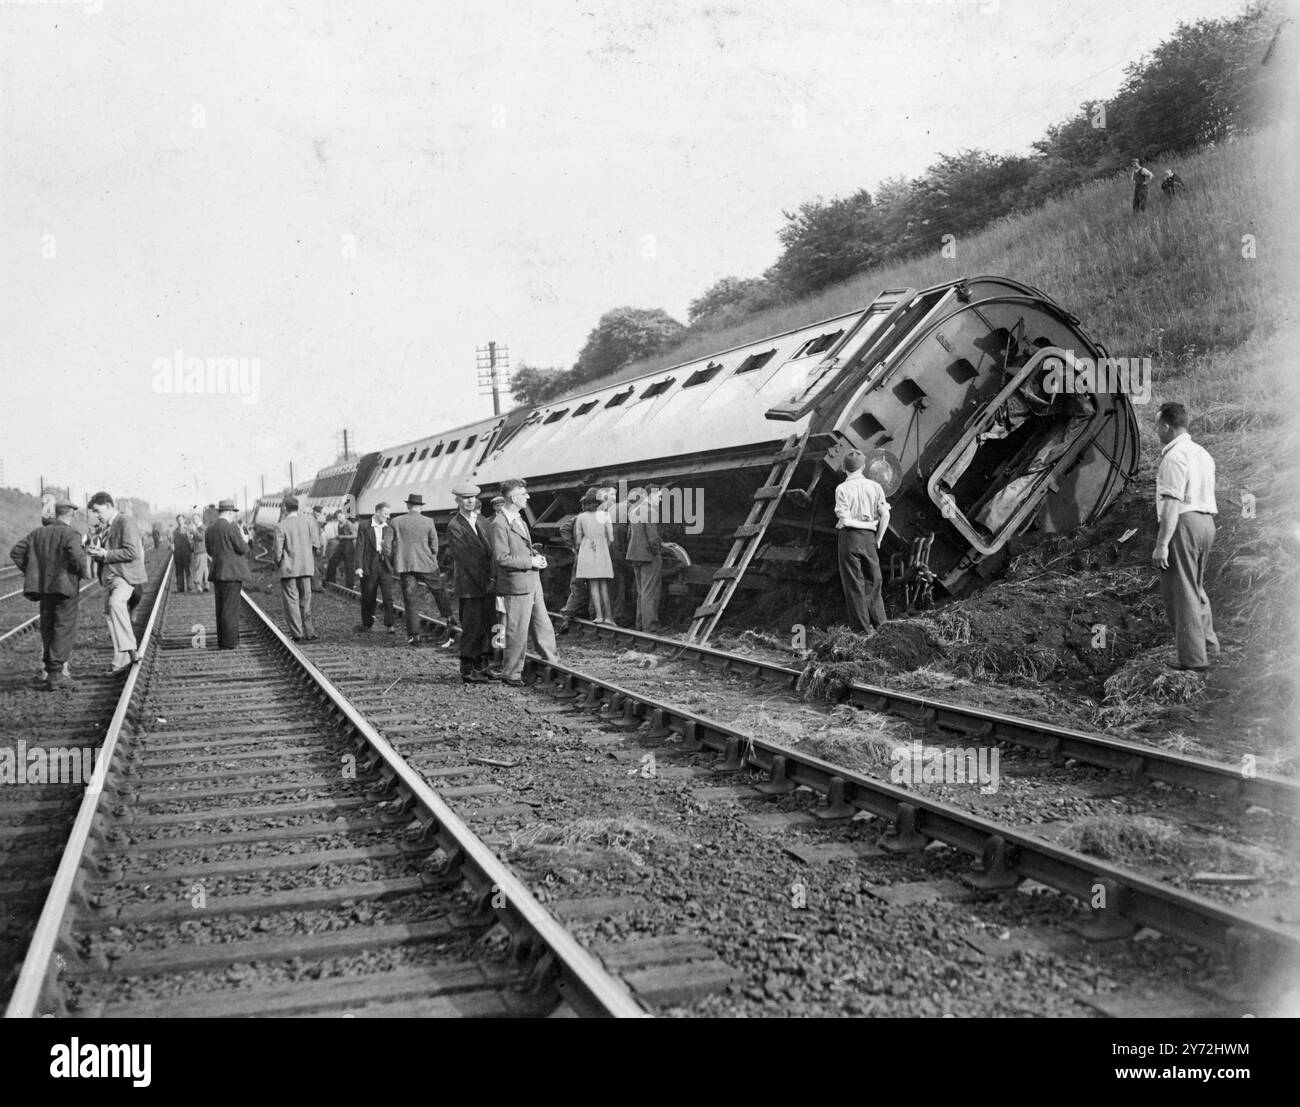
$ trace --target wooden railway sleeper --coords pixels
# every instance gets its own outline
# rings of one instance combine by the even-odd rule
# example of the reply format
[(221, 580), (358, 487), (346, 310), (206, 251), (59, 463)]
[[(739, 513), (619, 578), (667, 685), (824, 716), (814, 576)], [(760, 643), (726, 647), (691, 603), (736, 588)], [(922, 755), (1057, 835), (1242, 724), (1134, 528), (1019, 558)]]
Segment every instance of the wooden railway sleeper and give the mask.
[(457, 928), (472, 929), (489, 929), (498, 922), (497, 908), (493, 905), (498, 893), (495, 885), (488, 885), (475, 890), (471, 906), (468, 911), (452, 912), (449, 916), (449, 922)]

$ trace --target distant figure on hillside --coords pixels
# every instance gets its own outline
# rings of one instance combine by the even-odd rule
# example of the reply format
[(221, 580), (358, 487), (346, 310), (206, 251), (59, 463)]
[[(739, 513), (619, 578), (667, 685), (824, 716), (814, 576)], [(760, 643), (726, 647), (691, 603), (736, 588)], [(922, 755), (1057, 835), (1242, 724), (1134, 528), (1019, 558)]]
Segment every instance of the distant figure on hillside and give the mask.
[(1165, 194), (1167, 201), (1171, 201), (1177, 193), (1185, 190), (1186, 186), (1184, 181), (1172, 170), (1166, 170), (1161, 186), (1161, 190)]
[(1130, 166), (1130, 176), (1134, 184), (1133, 209), (1135, 213), (1146, 209), (1148, 185), (1154, 174), (1141, 165), (1139, 159), (1134, 158)]

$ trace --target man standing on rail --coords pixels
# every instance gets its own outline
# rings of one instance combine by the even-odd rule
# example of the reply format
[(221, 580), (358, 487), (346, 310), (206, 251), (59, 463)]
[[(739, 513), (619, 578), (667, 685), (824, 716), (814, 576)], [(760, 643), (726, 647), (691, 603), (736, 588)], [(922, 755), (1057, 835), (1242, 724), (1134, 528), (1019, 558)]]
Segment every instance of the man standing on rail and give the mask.
[(522, 513), (529, 497), (524, 480), (514, 479), (503, 482), (501, 489), (504, 502), (492, 521), (493, 551), (496, 567), (496, 593), (504, 599), (506, 620), (503, 674), (504, 684), (521, 688), (525, 652), (530, 629), (536, 641), (539, 651), (546, 660), (557, 660), (554, 631), (548, 613), (540, 579), (540, 571), (547, 566), (546, 559), (534, 550), (528, 526)]
[(495, 618), (493, 538), (490, 523), (479, 511), (479, 486), (466, 483), (452, 490), (459, 509), (447, 525), (447, 543), (455, 565), (454, 585), (462, 631), (459, 649), (461, 676), (464, 683), (486, 683), (500, 678), (500, 674), (492, 672), (489, 665), (492, 656), (491, 633)]
[(1174, 634), (1178, 657), (1177, 669), (1203, 671), (1209, 668), (1209, 655), (1218, 655), (1221, 647), (1213, 627), (1211, 604), (1204, 585), (1209, 554), (1214, 541), (1217, 510), (1215, 494), (1215, 464), (1211, 454), (1193, 441), (1188, 431), (1188, 415), (1182, 403), (1164, 403), (1157, 418), (1157, 432), (1163, 447), (1156, 480), (1156, 504), (1159, 526), (1151, 561), (1160, 572), (1160, 587), (1167, 615)]
[(76, 639), (81, 581), (91, 577), (90, 567), (82, 547), (81, 536), (70, 524), (77, 510), (76, 504), (60, 500), (53, 503), (54, 518), (35, 529), (13, 546), (9, 556), (23, 575), (23, 595), (39, 603), (39, 622), (42, 644), (43, 674), (37, 678), (37, 684), (49, 690), (73, 686), (66, 668)]
[(393, 543), (393, 528), (388, 522), (389, 504), (382, 502), (375, 506), (369, 524), (362, 528), (356, 541), (359, 564), (355, 572), (360, 581), (361, 601), (361, 621), (356, 630), (367, 634), (372, 629), (377, 592), (382, 594), (384, 609), (384, 621), (389, 634), (395, 634), (395, 612), (392, 593), (393, 577), (392, 565)]
[(236, 649), (239, 644), (239, 599), (243, 584), (251, 579), (246, 559), (249, 552), (248, 535), (244, 528), (236, 525), (234, 521), (238, 513), (236, 504), (231, 500), (221, 500), (218, 505), (219, 518), (207, 528), (205, 535), (206, 550), (211, 558), (210, 577), (213, 583), (215, 595), (218, 647), (222, 649)]
[(106, 492), (96, 492), (89, 502), (90, 512), (98, 521), (103, 531), (102, 542), (90, 544), (89, 553), (92, 560), (99, 562), (99, 579), (106, 592), (104, 611), (113, 646), (112, 674), (117, 674), (139, 661), (137, 641), (130, 617), (130, 604), (137, 585), (142, 586), (147, 581), (143, 544), (137, 525), (132, 517), (116, 510), (112, 497)]
[(311, 521), (299, 515), (299, 503), (296, 497), (289, 495), (284, 498), (283, 505), (286, 515), (277, 523), (272, 562), (279, 567), (282, 602), (286, 622), (294, 642), (317, 639), (311, 613), (312, 593), (312, 579), (315, 569), (315, 560), (319, 551), (315, 548), (315, 534)]
[(837, 517), (839, 567), (847, 608), (863, 633), (886, 624), (887, 618), (882, 596), (883, 577), (877, 550), (888, 528), (890, 509), (883, 486), (864, 474), (866, 457), (856, 448), (845, 455), (843, 466), (846, 477), (835, 490), (835, 513)]
[(407, 513), (393, 520), (393, 566), (401, 584), (409, 646), (419, 646), (421, 630), (419, 607), (419, 592), (421, 585), (429, 590), (445, 623), (446, 631), (438, 645), (448, 645), (454, 641), (454, 631), (457, 621), (452, 613), (438, 565), (439, 546), (435, 524), (432, 519), (422, 513), (423, 501), (421, 494), (413, 493), (406, 500)]

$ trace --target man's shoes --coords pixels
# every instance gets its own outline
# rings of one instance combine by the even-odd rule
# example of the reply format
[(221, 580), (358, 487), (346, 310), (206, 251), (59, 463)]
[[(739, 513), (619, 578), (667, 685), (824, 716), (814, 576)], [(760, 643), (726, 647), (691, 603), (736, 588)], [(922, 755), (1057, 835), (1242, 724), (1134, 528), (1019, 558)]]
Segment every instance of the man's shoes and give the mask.
[(1178, 671), (1199, 672), (1203, 673), (1209, 671), (1210, 665), (1200, 666), (1190, 666), (1169, 662), (1166, 666), (1173, 670)]
[(418, 635), (409, 637), (407, 641), (407, 645), (413, 647), (418, 647), (422, 643)]
[(291, 641), (295, 643), (299, 643), (305, 640), (304, 638), (298, 636), (290, 635)]
[(122, 665), (110, 668), (107, 675), (116, 676), (125, 673), (132, 667), (129, 662)]
[(477, 671), (471, 671), (461, 673), (462, 681), (467, 684), (485, 684), (492, 683), (491, 679), (487, 674)]
[(500, 671), (486, 667), (481, 669), (475, 670), (481, 675), (489, 681), (498, 682), (504, 680), (504, 674)]
[(500, 681), (506, 686), (518, 688), (522, 688), (527, 686), (522, 679), (505, 677), (503, 676)]
[(32, 682), (34, 686), (42, 688), (46, 687), (49, 681), (49, 676), (46, 672), (42, 671), (38, 676), (34, 677)]
[(389, 635), (396, 635), (397, 631), (395, 626), (389, 626), (385, 628)]
[(357, 633), (372, 633), (373, 627), (362, 625), (358, 625), (353, 629)]
[(571, 629), (571, 618), (568, 616), (563, 616), (560, 621), (559, 625), (556, 629), (556, 633), (560, 635), (564, 635), (569, 633)]
[(313, 633), (309, 635), (305, 636), (305, 640), (310, 641), (317, 641), (319, 636)]
[(53, 675), (48, 681), (44, 682), (45, 691), (66, 690), (71, 690), (75, 687), (74, 683), (70, 677), (61, 673)]
[(135, 665), (140, 663), (140, 658), (137, 650), (129, 650), (130, 660), (129, 665)]

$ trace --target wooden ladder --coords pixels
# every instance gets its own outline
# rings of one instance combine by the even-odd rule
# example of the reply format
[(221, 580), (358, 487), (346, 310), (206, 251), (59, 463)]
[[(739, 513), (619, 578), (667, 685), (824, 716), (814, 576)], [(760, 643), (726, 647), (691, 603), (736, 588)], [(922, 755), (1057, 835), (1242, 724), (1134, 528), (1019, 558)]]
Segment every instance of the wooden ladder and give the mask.
[(735, 531), (733, 544), (724, 565), (715, 571), (710, 589), (703, 604), (697, 608), (685, 640), (688, 644), (703, 644), (709, 638), (754, 556), (803, 455), (811, 427), (811, 422), (801, 435), (792, 435), (776, 455), (766, 481), (753, 495), (753, 503), (746, 521)]

